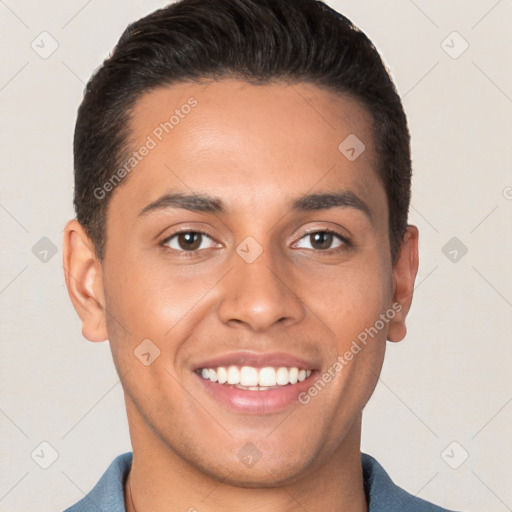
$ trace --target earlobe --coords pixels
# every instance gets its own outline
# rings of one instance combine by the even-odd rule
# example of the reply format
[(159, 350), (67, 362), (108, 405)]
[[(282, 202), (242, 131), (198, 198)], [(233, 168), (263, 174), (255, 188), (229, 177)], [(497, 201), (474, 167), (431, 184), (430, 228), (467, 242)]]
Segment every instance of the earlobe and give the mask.
[(82, 322), (82, 335), (90, 341), (105, 341), (108, 337), (106, 329), (105, 304), (101, 263), (96, 256), (93, 245), (80, 223), (75, 220), (71, 220), (65, 225), (63, 240), (63, 264), (66, 284), (69, 296)]
[(389, 324), (388, 337), (388, 341), (397, 342), (403, 340), (407, 332), (405, 320), (411, 306), (415, 281), (419, 264), (418, 249), (418, 240), (419, 234), (416, 226), (409, 225), (406, 230), (397, 258), (393, 266), (394, 290), (393, 304), (397, 305), (394, 309), (396, 310), (396, 314)]

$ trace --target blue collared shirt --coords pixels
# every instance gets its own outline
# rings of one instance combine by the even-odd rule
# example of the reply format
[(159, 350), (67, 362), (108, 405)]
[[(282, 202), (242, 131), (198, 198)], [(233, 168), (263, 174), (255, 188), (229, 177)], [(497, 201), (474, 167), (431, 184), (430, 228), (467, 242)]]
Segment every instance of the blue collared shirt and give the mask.
[[(361, 453), (365, 489), (369, 503), (369, 512), (451, 512), (445, 509), (413, 496), (394, 484), (384, 469), (372, 456)], [(83, 499), (63, 512), (126, 512), (124, 501), (124, 483), (131, 467), (132, 453), (128, 452), (117, 457), (111, 464), (93, 489)]]

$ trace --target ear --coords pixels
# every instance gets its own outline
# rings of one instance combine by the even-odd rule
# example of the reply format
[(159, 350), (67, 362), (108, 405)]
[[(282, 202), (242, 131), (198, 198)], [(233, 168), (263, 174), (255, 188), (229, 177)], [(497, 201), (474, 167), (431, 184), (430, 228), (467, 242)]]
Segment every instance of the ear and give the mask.
[(409, 225), (406, 230), (392, 271), (394, 280), (394, 289), (393, 302), (396, 313), (394, 317), (389, 323), (388, 336), (388, 340), (394, 342), (398, 342), (404, 339), (407, 331), (405, 321), (411, 305), (412, 301), (415, 280), (417, 273), (419, 263), (418, 252), (418, 240), (419, 234), (416, 226)]
[(102, 268), (101, 263), (96, 256), (93, 245), (82, 226), (77, 220), (70, 220), (64, 228), (63, 247), (63, 264), (67, 289), (72, 303), (82, 322), (82, 335), (91, 342), (104, 341), (108, 338), (106, 327), (105, 305)]

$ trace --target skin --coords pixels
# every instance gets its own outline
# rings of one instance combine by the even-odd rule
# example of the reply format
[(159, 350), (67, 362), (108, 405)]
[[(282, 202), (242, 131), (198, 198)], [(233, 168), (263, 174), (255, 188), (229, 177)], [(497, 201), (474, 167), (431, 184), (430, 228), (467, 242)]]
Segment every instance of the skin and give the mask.
[[(138, 148), (161, 122), (193, 96), (199, 104), (146, 156), (114, 192), (109, 208), (104, 262), (96, 260), (92, 244), (76, 219), (67, 222), (64, 237), (64, 266), (69, 295), (82, 321), (82, 333), (89, 341), (110, 341), (114, 361), (123, 385), (134, 458), (125, 493), (128, 511), (196, 510), (202, 512), (245, 510), (367, 511), (360, 457), (361, 412), (375, 388), (384, 358), (386, 341), (402, 341), (418, 266), (418, 230), (408, 226), (397, 260), (392, 265), (388, 236), (388, 212), (385, 191), (375, 171), (376, 161), (369, 114), (358, 101), (305, 83), (257, 86), (228, 79), (205, 84), (179, 84), (153, 91), (140, 98), (132, 116), (133, 148)], [(190, 368), (203, 359), (236, 350), (287, 352), (315, 362), (321, 375), (351, 346), (352, 341), (398, 301), (403, 309), (305, 406), (297, 402), (281, 413), (245, 415), (223, 407), (206, 394)], [(137, 215), (150, 203), (168, 191), (211, 195), (224, 201), (227, 210), (221, 214), (173, 208)], [(337, 207), (311, 211), (290, 211), (290, 203), (302, 195), (348, 189), (368, 205), (369, 215), (353, 207)], [(209, 233), (191, 258), (175, 236), (170, 247), (159, 244), (178, 230)], [(350, 134), (356, 134), (367, 148), (355, 161), (349, 161), (337, 147)], [(150, 366), (142, 365), (133, 352), (148, 337), (162, 351)], [(247, 263), (235, 250), (250, 235), (264, 251), (253, 263)], [(349, 240), (349, 245), (334, 236), (332, 246), (318, 246), (309, 234), (331, 228)], [(243, 464), (236, 455), (249, 440), (262, 455), (252, 468)]]

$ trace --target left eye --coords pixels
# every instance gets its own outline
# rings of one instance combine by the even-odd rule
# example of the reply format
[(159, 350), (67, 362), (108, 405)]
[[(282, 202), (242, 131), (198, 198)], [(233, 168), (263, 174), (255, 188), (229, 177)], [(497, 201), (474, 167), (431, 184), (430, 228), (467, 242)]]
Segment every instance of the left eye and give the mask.
[(214, 240), (209, 236), (204, 233), (196, 232), (181, 232), (173, 235), (164, 241), (164, 244), (177, 251), (194, 251), (211, 247), (215, 244)]
[(338, 234), (328, 231), (318, 231), (313, 233), (308, 234), (299, 240), (296, 245), (297, 247), (318, 250), (324, 250), (333, 249), (339, 247), (345, 243), (345, 240)]

